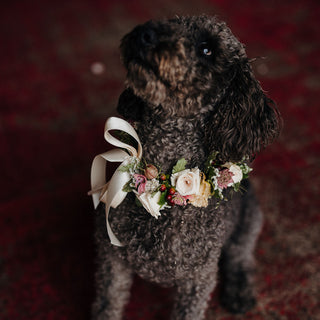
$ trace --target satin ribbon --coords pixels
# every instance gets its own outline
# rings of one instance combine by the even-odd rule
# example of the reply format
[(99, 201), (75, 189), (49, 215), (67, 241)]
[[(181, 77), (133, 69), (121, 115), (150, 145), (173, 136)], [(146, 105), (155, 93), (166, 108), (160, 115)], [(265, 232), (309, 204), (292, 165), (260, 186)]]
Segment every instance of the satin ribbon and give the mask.
[[(98, 155), (94, 158), (91, 169), (91, 190), (88, 194), (92, 195), (94, 207), (96, 209), (100, 201), (105, 203), (105, 208), (106, 224), (108, 235), (112, 244), (118, 246), (123, 246), (123, 245), (114, 234), (108, 222), (108, 218), (110, 207), (115, 208), (122, 203), (128, 193), (122, 190), (124, 186), (130, 179), (130, 173), (120, 171), (119, 168), (129, 162), (131, 157), (134, 157), (141, 161), (142, 155), (142, 148), (141, 143), (135, 130), (127, 121), (116, 117), (112, 117), (106, 120), (104, 135), (105, 140), (111, 144), (122, 149), (115, 149)], [(121, 141), (110, 134), (110, 130), (115, 130), (122, 131), (132, 136), (138, 142), (138, 149)], [(106, 168), (107, 162), (121, 162), (108, 183), (106, 183)]]

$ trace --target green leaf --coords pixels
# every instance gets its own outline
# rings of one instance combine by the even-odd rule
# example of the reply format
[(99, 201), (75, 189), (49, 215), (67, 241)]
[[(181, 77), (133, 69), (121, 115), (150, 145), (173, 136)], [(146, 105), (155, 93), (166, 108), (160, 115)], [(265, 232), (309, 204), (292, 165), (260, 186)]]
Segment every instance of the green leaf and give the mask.
[(209, 166), (211, 167), (207, 167), (205, 172), (206, 178), (207, 181), (211, 181), (212, 177), (214, 177), (216, 175), (213, 167)]
[(134, 189), (131, 185), (132, 181), (131, 180), (129, 181), (123, 186), (122, 191), (124, 192), (128, 192), (128, 193), (132, 191)]
[(118, 170), (118, 171), (123, 172), (128, 172), (129, 170), (129, 166), (127, 165), (125, 166), (123, 165), (119, 167)]
[(118, 171), (123, 172), (130, 172), (130, 170), (133, 170), (135, 166), (135, 163), (131, 162), (133, 163), (130, 163), (126, 165), (121, 165), (118, 169)]
[(121, 172), (126, 172), (135, 171), (136, 169), (140, 169), (141, 165), (141, 163), (140, 163), (135, 159), (132, 160), (132, 161), (125, 165), (121, 165), (117, 170)]
[(135, 197), (135, 204), (139, 207), (143, 207), (143, 206), (137, 197)]
[(234, 191), (237, 192), (240, 190), (240, 185), (241, 185), (239, 181), (238, 183), (234, 184), (233, 187)]
[(162, 192), (160, 196), (160, 198), (158, 202), (158, 205), (162, 206), (161, 207), (166, 204), (166, 199), (167, 191), (163, 192)]
[(207, 166), (211, 166), (212, 161), (215, 161), (218, 153), (220, 152), (212, 152), (208, 158), (205, 164)]
[(174, 174), (181, 171), (185, 170), (185, 165), (186, 167), (187, 161), (183, 158), (181, 159), (179, 159), (176, 164), (173, 168), (172, 170), (172, 174)]

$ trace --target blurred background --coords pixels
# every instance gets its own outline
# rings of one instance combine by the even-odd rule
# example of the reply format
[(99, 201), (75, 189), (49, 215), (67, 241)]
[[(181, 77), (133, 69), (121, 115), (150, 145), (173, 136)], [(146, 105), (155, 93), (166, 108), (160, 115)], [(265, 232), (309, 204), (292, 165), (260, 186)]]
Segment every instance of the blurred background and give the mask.
[[(320, 164), (320, 112), (319, 108), (320, 70), (320, 5), (318, 0), (292, 1), (256, 0), (241, 1), (223, 0), (138, 0), (104, 0), (32, 1), (6, 1), (0, 8), (0, 164), (1, 172), (0, 221), (0, 319), (88, 319), (90, 307), (94, 294), (93, 276), (94, 271), (93, 216), (91, 199), (87, 195), (91, 162), (95, 155), (105, 151), (107, 146), (103, 138), (103, 129), (106, 118), (114, 113), (118, 97), (124, 87), (125, 71), (120, 62), (118, 49), (121, 37), (136, 25), (150, 19), (205, 13), (218, 16), (227, 22), (237, 37), (246, 45), (249, 58), (264, 57), (253, 63), (255, 73), (268, 95), (275, 100), (284, 119), (284, 129), (279, 140), (260, 154), (255, 161), (252, 179), (265, 214), (265, 224), (257, 248), (257, 271), (258, 306), (245, 316), (232, 316), (220, 307), (217, 296), (218, 289), (213, 293), (206, 319), (226, 320), (239, 319), (278, 319), (307, 320), (320, 319), (320, 252), (319, 248), (320, 232)], [(137, 278), (132, 289), (132, 297), (125, 313), (125, 319), (168, 319), (172, 301), (171, 290), (160, 289)]]

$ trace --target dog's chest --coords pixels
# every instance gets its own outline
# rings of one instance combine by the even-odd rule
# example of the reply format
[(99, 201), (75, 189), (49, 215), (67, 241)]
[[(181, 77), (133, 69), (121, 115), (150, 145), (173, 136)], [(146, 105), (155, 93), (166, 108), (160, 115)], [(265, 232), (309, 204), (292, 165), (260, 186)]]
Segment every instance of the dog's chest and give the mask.
[[(126, 258), (129, 262), (135, 272), (145, 279), (167, 286), (172, 285), (180, 279), (191, 277), (200, 272), (201, 273), (207, 268), (212, 269), (217, 262), (217, 258), (223, 242), (224, 226), (222, 220), (223, 212), (214, 212), (212, 208), (199, 209), (190, 206), (183, 209), (177, 208), (170, 210), (170, 212), (164, 212), (159, 219), (150, 218), (143, 212), (132, 213), (130, 226), (127, 226), (126, 241), (131, 244), (126, 248), (127, 252)], [(131, 241), (134, 236), (136, 241)], [(137, 240), (137, 234), (141, 235)]]
[(205, 155), (204, 132), (202, 127), (200, 121), (183, 119), (179, 119), (169, 120), (162, 123), (156, 123), (151, 126), (142, 124), (139, 128), (139, 134), (143, 147), (143, 156), (147, 162), (158, 166), (165, 172), (171, 169), (178, 160), (182, 158), (186, 159), (189, 167), (201, 166), (205, 159)]

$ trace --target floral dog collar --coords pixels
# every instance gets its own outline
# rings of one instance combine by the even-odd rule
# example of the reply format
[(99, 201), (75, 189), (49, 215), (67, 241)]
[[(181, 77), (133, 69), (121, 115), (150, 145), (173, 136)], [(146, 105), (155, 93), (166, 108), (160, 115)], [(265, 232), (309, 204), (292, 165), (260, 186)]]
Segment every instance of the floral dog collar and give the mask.
[(151, 215), (157, 218), (161, 215), (161, 210), (175, 206), (183, 206), (190, 204), (196, 207), (207, 207), (209, 198), (214, 197), (220, 200), (226, 199), (223, 193), (224, 189), (231, 188), (235, 191), (240, 191), (240, 181), (247, 178), (249, 173), (252, 169), (246, 164), (245, 159), (238, 163), (233, 163), (229, 162), (222, 164), (217, 161), (217, 151), (209, 157), (206, 163), (204, 172), (201, 172), (199, 168), (186, 168), (187, 162), (184, 158), (180, 159), (173, 168), (171, 174), (162, 173), (155, 165), (150, 164), (146, 164), (136, 158), (131, 158), (127, 164), (120, 166), (119, 171), (130, 173), (130, 179), (123, 188), (124, 192), (134, 192), (138, 201), (138, 205), (142, 205)]
[[(101, 201), (105, 203), (106, 224), (107, 230), (111, 243), (118, 246), (123, 245), (114, 234), (108, 222), (108, 216), (110, 208), (115, 208), (122, 203), (128, 192), (135, 192), (138, 204), (143, 206), (153, 217), (158, 218), (161, 210), (175, 206), (185, 206), (190, 204), (196, 207), (207, 207), (209, 198), (214, 197), (220, 200), (224, 200), (223, 189), (232, 188), (235, 192), (240, 190), (240, 182), (247, 177), (251, 169), (246, 163), (246, 158), (238, 163), (229, 162), (221, 164), (217, 159), (217, 151), (208, 158), (203, 172), (198, 168), (186, 168), (187, 163), (186, 159), (180, 159), (173, 168), (171, 174), (162, 173), (154, 164), (147, 164), (142, 161), (142, 145), (134, 128), (123, 119), (112, 117), (106, 121), (104, 136), (106, 141), (119, 148), (111, 150), (96, 156), (93, 161), (91, 171), (91, 190), (88, 194), (92, 196), (95, 209)], [(110, 134), (113, 129), (122, 132), (137, 141), (137, 148), (124, 142)], [(107, 162), (122, 162), (108, 183), (105, 180), (106, 166)]]

